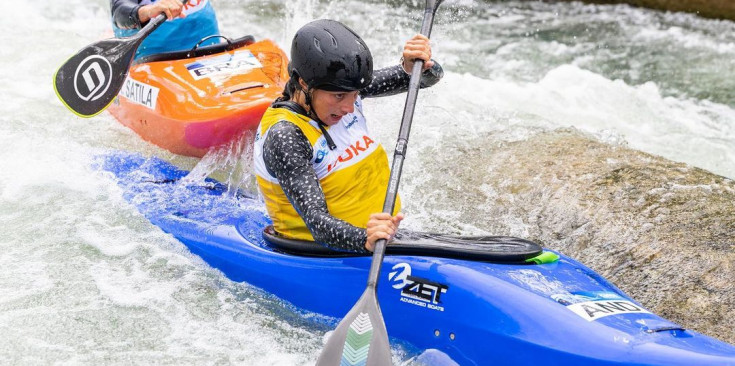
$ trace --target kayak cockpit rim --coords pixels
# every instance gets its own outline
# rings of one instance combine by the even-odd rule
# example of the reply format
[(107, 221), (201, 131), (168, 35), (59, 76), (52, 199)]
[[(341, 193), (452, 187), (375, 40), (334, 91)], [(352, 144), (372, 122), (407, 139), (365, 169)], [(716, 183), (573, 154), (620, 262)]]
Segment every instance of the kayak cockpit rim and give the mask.
[[(459, 236), (431, 233), (401, 231), (387, 247), (386, 255), (426, 256), (498, 263), (540, 263), (532, 260), (544, 254), (543, 248), (537, 243), (520, 238), (503, 236)], [(369, 256), (371, 253), (358, 253), (337, 251), (312, 241), (296, 240), (283, 237), (276, 232), (271, 224), (263, 230), (263, 239), (276, 250), (293, 255), (309, 257), (346, 257)]]
[(167, 52), (149, 55), (135, 60), (132, 65), (155, 62), (179, 60), (198, 57), (220, 53), (247, 46), (256, 42), (255, 38), (251, 35), (247, 35), (234, 40), (210, 45), (196, 48), (190, 50), (186, 50)]

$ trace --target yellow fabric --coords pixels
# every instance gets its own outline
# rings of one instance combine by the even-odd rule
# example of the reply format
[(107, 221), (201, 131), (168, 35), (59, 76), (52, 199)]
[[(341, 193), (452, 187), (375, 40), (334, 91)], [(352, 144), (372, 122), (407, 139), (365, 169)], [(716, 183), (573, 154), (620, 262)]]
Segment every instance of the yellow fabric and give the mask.
[(313, 237), (307, 228), (304, 221), (296, 211), (287, 198), (280, 185), (266, 180), (256, 175), (256, 179), (265, 201), (267, 211), (273, 222), (274, 228), (277, 233), (288, 238), (314, 241)]
[[(333, 153), (333, 162), (329, 165), (330, 169), (320, 169), (327, 172), (322, 176), (317, 175), (326, 199), (328, 210), (331, 215), (355, 226), (365, 228), (370, 214), (382, 211), (390, 173), (386, 151), (379, 145), (370, 153), (360, 153), (360, 148), (366, 148), (378, 143), (366, 135), (360, 135), (352, 145), (338, 146)], [(257, 181), (276, 231), (285, 237), (304, 240), (314, 240), (304, 222), (289, 201), (279, 184), (263, 177), (257, 176)], [(267, 130), (279, 121), (285, 120), (293, 123), (303, 131), (315, 152), (317, 140), (322, 136), (320, 129), (311, 124), (308, 118), (281, 108), (269, 108), (264, 114), (259, 127), (260, 136), (266, 136)], [(394, 214), (400, 210), (400, 199), (397, 198)], [(347, 160), (358, 159), (352, 165), (348, 165)], [(336, 156), (341, 152), (341, 158)], [(356, 150), (354, 145), (359, 145)]]
[(319, 128), (309, 124), (310, 119), (307, 117), (293, 112), (287, 109), (281, 108), (268, 108), (261, 119), (259, 126), (260, 135), (265, 136), (267, 130), (280, 121), (288, 121), (297, 125), (304, 133), (312, 145), (313, 145), (322, 134)]

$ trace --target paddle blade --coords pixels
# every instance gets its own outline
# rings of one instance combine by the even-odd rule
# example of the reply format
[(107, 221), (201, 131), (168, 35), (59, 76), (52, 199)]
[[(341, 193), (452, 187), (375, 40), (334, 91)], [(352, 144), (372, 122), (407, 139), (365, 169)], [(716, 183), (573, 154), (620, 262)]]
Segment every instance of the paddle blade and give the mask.
[(82, 117), (92, 117), (106, 109), (118, 93), (122, 87), (135, 52), (141, 40), (138, 36), (129, 38), (113, 38), (97, 42), (82, 49), (59, 68), (54, 77), (54, 88), (58, 97), (71, 111)]
[(386, 366), (392, 364), (390, 347), (384, 321), (377, 300), (374, 288), (368, 287), (356, 304), (340, 323), (328, 340), (316, 364), (318, 366), (351, 366), (355, 365), (378, 366)]

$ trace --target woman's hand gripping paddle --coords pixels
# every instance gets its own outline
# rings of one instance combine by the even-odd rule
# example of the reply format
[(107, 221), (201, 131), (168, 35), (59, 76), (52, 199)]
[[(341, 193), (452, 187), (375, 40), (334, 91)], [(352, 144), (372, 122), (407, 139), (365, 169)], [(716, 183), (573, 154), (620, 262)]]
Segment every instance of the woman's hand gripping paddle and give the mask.
[[(340, 323), (328, 340), (317, 362), (317, 366), (341, 366), (352, 365), (385, 366), (392, 364), (391, 351), (386, 328), (377, 299), (376, 286), (385, 252), (386, 240), (382, 239), (377, 241), (372, 258), (367, 287), (358, 301)], [(420, 83), (423, 61), (417, 60), (413, 66), (408, 92), (392, 166), (383, 212), (393, 214), (401, 172)], [(430, 36), (435, 12), (442, 0), (427, 0), (421, 32), (426, 37)]]
[[(106, 39), (89, 45), (81, 50), (64, 63), (56, 72), (53, 83), (57, 96), (70, 110), (79, 116), (87, 118), (95, 116), (107, 108), (122, 88), (137, 49), (144, 39), (158, 27), (166, 21), (166, 16), (163, 12), (154, 18), (136, 34), (130, 37)], [(182, 4), (186, 4), (189, 0), (184, 0)]]

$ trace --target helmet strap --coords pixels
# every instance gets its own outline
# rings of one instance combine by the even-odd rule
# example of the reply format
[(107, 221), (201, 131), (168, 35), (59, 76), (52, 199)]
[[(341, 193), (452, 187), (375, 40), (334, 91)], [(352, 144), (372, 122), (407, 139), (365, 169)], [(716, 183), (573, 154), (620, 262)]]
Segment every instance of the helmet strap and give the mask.
[(302, 86), (297, 81), (296, 86), (299, 91), (303, 93), (304, 97), (304, 103), (308, 108), (307, 112), (307, 116), (313, 119), (317, 124), (325, 138), (325, 139), (331, 151), (336, 149), (336, 145), (326, 129), (326, 124), (322, 121), (321, 121), (316, 113), (312, 104), (312, 96), (313, 88), (308, 87), (305, 91)]

